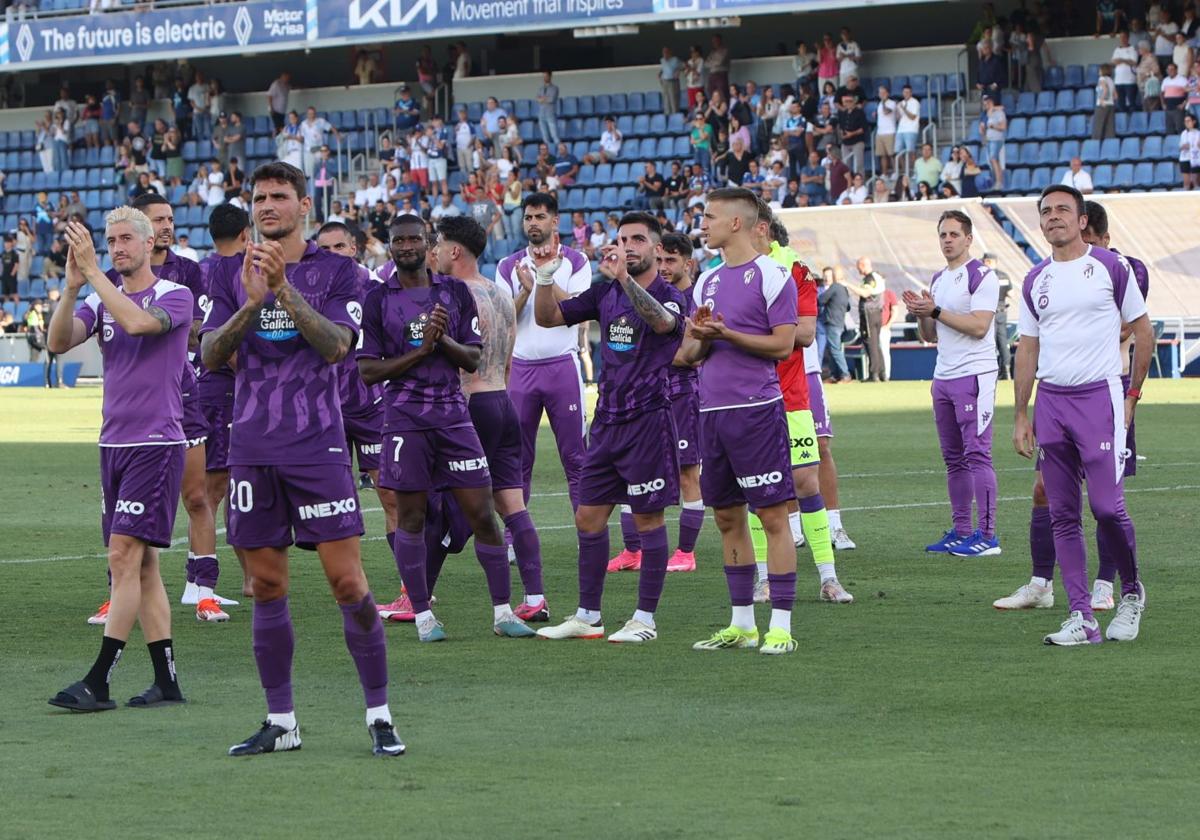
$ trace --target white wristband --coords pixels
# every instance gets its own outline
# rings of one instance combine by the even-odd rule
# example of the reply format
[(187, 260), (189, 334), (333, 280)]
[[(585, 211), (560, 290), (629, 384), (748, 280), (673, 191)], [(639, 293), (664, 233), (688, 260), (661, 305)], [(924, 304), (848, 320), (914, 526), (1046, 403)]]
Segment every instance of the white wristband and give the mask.
[(535, 284), (541, 286), (551, 286), (555, 284), (553, 274), (548, 275), (544, 275), (540, 272), (535, 272)]

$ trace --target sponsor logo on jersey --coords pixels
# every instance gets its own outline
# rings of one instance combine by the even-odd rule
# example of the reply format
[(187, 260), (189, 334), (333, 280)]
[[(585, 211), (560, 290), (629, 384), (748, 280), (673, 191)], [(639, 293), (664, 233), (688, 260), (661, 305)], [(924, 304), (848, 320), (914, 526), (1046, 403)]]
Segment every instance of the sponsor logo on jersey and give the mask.
[(651, 481), (627, 485), (627, 494), (630, 496), (638, 496), (663, 490), (665, 487), (665, 480), (661, 478), (656, 478)]
[(134, 516), (141, 516), (145, 511), (145, 505), (139, 501), (118, 499), (115, 505), (115, 509), (114, 513), (121, 514), (128, 514)]
[(429, 320), (429, 314), (423, 311), (417, 318), (407, 324), (406, 332), (408, 336), (407, 339), (409, 345), (418, 346), (423, 342), (424, 329)]
[(356, 325), (360, 325), (362, 321), (363, 310), (361, 304), (356, 301), (352, 301), (346, 304), (347, 313), (351, 319)]
[(258, 337), (268, 341), (277, 342), (292, 340), (298, 336), (299, 332), (292, 318), (277, 300), (271, 307), (264, 306), (260, 309), (258, 329), (255, 331)]
[(815, 441), (812, 437), (804, 436), (805, 437), (794, 438), (790, 438), (790, 444), (791, 448), (796, 449), (798, 448), (809, 449), (815, 445)]
[(782, 481), (783, 477), (782, 473), (778, 471), (772, 471), (768, 473), (746, 476), (738, 476), (736, 479), (738, 486), (744, 489), (762, 487), (776, 484)]
[(365, 455), (379, 455), (382, 451), (382, 444), (364, 444), (359, 447), (361, 453)]
[(298, 512), (301, 520), (307, 520), (319, 518), (325, 518), (338, 515), (351, 514), (357, 511), (358, 501), (354, 496), (349, 498), (298, 506)]
[(448, 465), (451, 472), (472, 472), (489, 468), (486, 456), (481, 458), (448, 461)]
[(636, 347), (641, 331), (635, 320), (626, 315), (622, 315), (609, 324), (607, 343), (609, 348), (617, 352), (628, 352)]

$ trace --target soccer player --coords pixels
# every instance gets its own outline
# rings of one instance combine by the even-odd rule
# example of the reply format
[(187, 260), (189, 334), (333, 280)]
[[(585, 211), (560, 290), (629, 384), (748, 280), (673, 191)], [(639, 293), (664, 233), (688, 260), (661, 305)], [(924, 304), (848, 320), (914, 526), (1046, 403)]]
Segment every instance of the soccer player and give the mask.
[[(668, 369), (668, 398), (678, 440), (680, 468), (680, 486), (682, 501), (676, 550), (668, 561), (667, 572), (690, 572), (696, 569), (694, 549), (704, 522), (704, 505), (700, 490), (699, 405), (697, 390), (698, 373), (693, 365), (684, 364), (679, 357)], [(662, 235), (662, 255), (659, 262), (659, 270), (663, 277), (685, 296), (685, 318), (696, 308), (691, 296), (693, 264), (691, 240), (683, 234), (667, 232)], [(624, 549), (608, 565), (607, 572), (640, 569), (642, 548), (640, 536), (630, 506), (622, 504), (620, 518)]]
[(224, 258), (210, 272), (212, 306), (201, 329), (203, 362), (210, 371), (220, 369), (237, 353), (235, 401), (228, 462), (230, 474), (228, 541), (244, 550), (254, 592), (252, 635), (255, 658), (269, 713), (259, 731), (229, 749), (230, 755), (243, 756), (297, 749), (301, 745), (291, 681), (294, 638), (288, 603), (290, 544), (317, 552), (334, 597), (341, 608), (345, 641), (357, 669), (367, 708), (366, 720), (374, 754), (394, 757), (406, 749), (395, 733), (387, 700), (386, 639), (361, 564), (360, 541), (363, 529), (339, 405), (338, 364), (355, 345), (362, 316), (356, 267), (352, 260), (323, 251), (303, 238), (302, 225), (312, 206), (303, 172), (287, 163), (275, 162), (257, 167), (251, 178), (253, 219), (261, 242), (248, 245), (244, 258)]
[[(197, 372), (200, 406), (207, 428), (205, 451), (206, 489), (214, 519), (227, 495), (229, 478), (228, 463), (230, 428), (233, 419), (235, 372), (231, 364), (212, 372), (201, 364)], [(205, 291), (199, 297), (201, 311), (206, 312), (211, 306), (211, 297), (208, 293), (211, 270), (225, 257), (242, 257), (251, 239), (250, 219), (246, 211), (231, 204), (223, 204), (212, 209), (208, 225), (214, 249), (199, 263)], [(242, 570), (242, 595), (254, 596), (241, 548), (233, 547)], [(220, 604), (224, 599), (214, 596)]]
[(484, 571), (493, 606), (493, 632), (501, 637), (530, 637), (534, 633), (510, 608), (511, 582), (503, 534), (495, 519), (489, 463), (471, 420), (458, 369), (475, 372), (483, 355), (479, 316), (471, 292), (461, 280), (428, 271), (425, 225), (420, 217), (410, 214), (397, 217), (389, 226), (391, 260), (381, 273), (384, 282), (370, 289), (364, 306), (363, 341), (356, 354), (362, 379), (368, 386), (386, 381), (383, 462), (379, 485), (396, 493), (399, 521), (394, 540), (394, 558), (414, 611), (419, 640), (429, 642), (445, 640), (445, 630), (431, 610), (427, 578), (426, 524), (429, 490), (450, 489), (474, 536), (476, 557)]
[(810, 408), (813, 414), (820, 459), (819, 484), (821, 494), (826, 503), (832, 544), (836, 551), (853, 550), (857, 547), (844, 528), (841, 518), (837, 467), (832, 452), (833, 429), (831, 413), (826, 400), (821, 373), (821, 357), (816, 341), (804, 348), (805, 368), (809, 389)]
[(558, 241), (559, 214), (556, 197), (546, 193), (533, 193), (523, 200), (523, 229), (530, 245), (499, 262), (495, 282), (507, 286), (513, 293), (517, 322), (509, 389), (521, 425), (524, 496), (528, 503), (536, 449), (536, 440), (543, 412), (547, 413), (563, 466), (573, 507), (578, 507), (578, 485), (585, 455), (585, 400), (579, 360), (577, 330), (566, 327), (545, 328), (536, 323), (530, 298), (534, 291), (533, 270), (553, 263), (556, 267), (554, 277), (557, 298), (563, 300), (581, 293), (591, 287), (591, 270), (586, 256)]
[(791, 634), (791, 612), (795, 597), (796, 554), (788, 519), (788, 502), (794, 498), (787, 427), (776, 363), (788, 358), (795, 346), (798, 304), (797, 286), (778, 264), (757, 252), (753, 238), (759, 212), (758, 200), (750, 190), (726, 187), (708, 192), (701, 228), (709, 249), (723, 251), (724, 263), (700, 276), (693, 292), (697, 307), (684, 344), (684, 360), (704, 363), (700, 370), (701, 439), (703, 465), (701, 488), (706, 503), (714, 508), (715, 520), (722, 537), (725, 573), (733, 607), (731, 625), (692, 647), (699, 650), (757, 647), (760, 642), (753, 611), (754, 561), (746, 509), (747, 502), (755, 507), (766, 532), (772, 617), (761, 651), (770, 654), (791, 653), (797, 646)]
[[(973, 239), (971, 218), (960, 210), (942, 212), (937, 225), (939, 244), (947, 266), (932, 277), (929, 290), (903, 292), (903, 300), (909, 312), (916, 316), (922, 340), (938, 345), (932, 390), (935, 422), (947, 474), (948, 491), (954, 526), (925, 550), (967, 557), (1000, 555), (1001, 547), (995, 532), (997, 481), (991, 458), (992, 431), (998, 364), (994, 347), (993, 327), (1000, 285), (995, 272), (969, 254)], [(972, 525), (972, 499), (978, 524)]]
[[(1055, 562), (1054, 543), (1048, 504), (1039, 470), (1035, 480), (1030, 528), (1030, 545), (1032, 561), (1032, 575), (1029, 583), (1022, 586), (1010, 596), (996, 600), (993, 606), (999, 609), (1051, 608), (1054, 603), (1052, 582)], [(1117, 569), (1111, 560), (1111, 552), (1102, 551), (1100, 565), (1092, 588), (1091, 604), (1093, 612), (1111, 610), (1113, 606), (1113, 583)], [(1089, 220), (1082, 237), (1088, 245), (1108, 249), (1110, 242), (1107, 211), (1096, 202), (1086, 201), (1084, 206)], [(1127, 392), (1130, 386), (1130, 352), (1133, 341), (1133, 326), (1123, 321), (1121, 329), (1122, 388)], [(1124, 475), (1128, 477), (1136, 474), (1135, 423), (1131, 421), (1126, 433)], [(1148, 269), (1141, 260), (1125, 255), (1144, 299), (1148, 295), (1149, 285)], [(1097, 531), (1097, 541), (1107, 539), (1107, 531)]]
[[(112, 580), (110, 605), (98, 657), (84, 679), (67, 687), (48, 702), (55, 706), (81, 712), (111, 711), (110, 681), (135, 620), (139, 620), (154, 668), (154, 683), (127, 703), (138, 708), (185, 702), (178, 683), (170, 627), (170, 606), (160, 573), (158, 550), (170, 544), (184, 466), (186, 442), (183, 429), (183, 379), (194, 300), (188, 288), (155, 276), (150, 263), (157, 235), (145, 214), (130, 207), (118, 207), (105, 217), (105, 240), (121, 285), (114, 284), (98, 266), (90, 232), (81, 223), (69, 222), (64, 235), (69, 246), (65, 288), (48, 330), (48, 350), (61, 354), (97, 335), (103, 356), (104, 388), (100, 441), (102, 528)], [(79, 289), (90, 283), (95, 292), (76, 310)]]
[[(1071, 186), (1053, 185), (1044, 190), (1039, 200), (1040, 227), (1053, 253), (1030, 271), (1023, 284), (1019, 323), (1021, 338), (1016, 359), (1014, 446), (1023, 457), (1032, 458), (1035, 451), (1034, 429), (1027, 415), (1035, 377), (1040, 381), (1035, 409), (1036, 445), (1053, 529), (1055, 554), (1069, 599), (1070, 613), (1060, 630), (1043, 638), (1047, 645), (1099, 644), (1102, 637), (1091, 606), (1081, 514), (1081, 479), (1087, 481), (1089, 505), (1097, 524), (1098, 545), (1103, 561), (1113, 563), (1121, 575), (1123, 598), (1105, 634), (1111, 641), (1136, 639), (1146, 594), (1138, 575), (1134, 526), (1125, 508), (1123, 489), (1126, 431), (1131, 425), (1155, 343), (1143, 297), (1126, 258), (1086, 243), (1081, 236), (1088, 223), (1083, 196)], [(1119, 349), (1122, 323), (1130, 323), (1135, 340), (1130, 386), (1122, 391)]]
[(540, 629), (537, 635), (549, 639), (595, 639), (604, 636), (601, 605), (609, 547), (608, 520), (616, 504), (630, 504), (641, 536), (643, 557), (640, 569), (638, 605), (631, 619), (607, 640), (616, 643), (641, 644), (658, 638), (654, 615), (664, 586), (668, 560), (668, 544), (663, 509), (678, 502), (680, 474), (676, 433), (667, 396), (667, 373), (682, 341), (685, 302), (681, 293), (658, 273), (662, 231), (657, 219), (647, 213), (633, 212), (620, 219), (615, 243), (603, 249), (599, 270), (609, 281), (598, 283), (576, 297), (564, 301), (556, 291), (554, 261), (538, 268), (534, 306), (537, 323), (547, 328), (569, 326), (595, 319), (600, 324), (602, 349), (599, 395), (579, 487), (579, 506), (576, 513), (580, 599), (576, 614), (559, 625)]
[(509, 288), (480, 275), (477, 263), (487, 244), (487, 232), (471, 217), (445, 217), (438, 222), (435, 254), (436, 272), (464, 281), (475, 302), (482, 341), (479, 366), (473, 371), (462, 371), (461, 379), (471, 419), (487, 459), (495, 508), (512, 536), (518, 569), (525, 592), (523, 603), (513, 612), (523, 621), (548, 621), (549, 615), (542, 580), (541, 548), (538, 533), (524, 501), (520, 428), (515, 409), (506, 389), (515, 335), (515, 310)]

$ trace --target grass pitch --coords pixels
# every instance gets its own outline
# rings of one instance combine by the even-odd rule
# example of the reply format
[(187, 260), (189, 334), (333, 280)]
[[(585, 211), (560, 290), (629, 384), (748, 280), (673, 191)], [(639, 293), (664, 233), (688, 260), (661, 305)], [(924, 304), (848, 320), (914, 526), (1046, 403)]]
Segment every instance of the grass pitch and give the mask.
[[(689, 645), (729, 620), (716, 531), (709, 520), (700, 539), (697, 574), (669, 576), (659, 617), (660, 639), (644, 648), (495, 639), (482, 575), (470, 551), (448, 561), (438, 592), (449, 643), (419, 646), (412, 625), (388, 626), (392, 709), (410, 755), (388, 761), (370, 756), (359, 687), (342, 639), (341, 621), (313, 554), (294, 552), (292, 602), (297, 638), (294, 683), (305, 748), (298, 753), (234, 760), (224, 750), (254, 731), (265, 710), (250, 650), (250, 607), (234, 607), (226, 625), (198, 625), (189, 609), (176, 605), (174, 632), (187, 707), (74, 716), (51, 709), (45, 699), (86, 672), (102, 632), (83, 623), (104, 595), (98, 483), (99, 390), (0, 391), (0, 621), (0, 836), (39, 838), (80, 831), (95, 837), (204, 833), (238, 837), (330, 837), (346, 831), (416, 837), (1072, 837), (1095, 832), (1159, 838), (1195, 836), (1198, 647), (1194, 612), (1200, 419), (1200, 382), (1153, 380), (1138, 414), (1140, 473), (1127, 483), (1149, 603), (1139, 640), (1084, 649), (1044, 649), (1039, 640), (1066, 616), (1063, 592), (1055, 609), (1000, 614), (989, 603), (1027, 580), (1030, 466), (1012, 453), (1010, 411), (999, 409), (994, 452), (999, 475), (1002, 557), (968, 560), (928, 557), (920, 550), (947, 527), (949, 512), (925, 383), (830, 388), (845, 524), (860, 549), (837, 555), (840, 577), (858, 600), (849, 607), (820, 604), (810, 555), (803, 550), (794, 628), (801, 647), (793, 656), (767, 658), (751, 652), (694, 653)], [(565, 487), (548, 429), (543, 428), (531, 510), (541, 530), (547, 592), (555, 619), (576, 606), (575, 539)], [(391, 600), (398, 585), (378, 512), (370, 512), (363, 558), (378, 600)], [(113, 682), (118, 701), (143, 689), (152, 675), (137, 629)], [(609, 576), (604, 617), (611, 632), (635, 607), (636, 575)], [(185, 556), (181, 547), (162, 556), (169, 592), (179, 598)], [(236, 561), (222, 544), (223, 593), (235, 597)], [(1011, 405), (1011, 388), (1001, 382), (1000, 404)], [(379, 507), (369, 490), (362, 506)], [(677, 511), (667, 519), (674, 540)]]

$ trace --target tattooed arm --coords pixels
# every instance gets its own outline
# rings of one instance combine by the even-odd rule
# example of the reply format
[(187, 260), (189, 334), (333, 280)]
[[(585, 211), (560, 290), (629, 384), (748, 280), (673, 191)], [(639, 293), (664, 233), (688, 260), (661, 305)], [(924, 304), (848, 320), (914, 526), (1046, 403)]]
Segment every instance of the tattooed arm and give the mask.
[[(201, 361), (209, 371), (216, 371), (232, 360), (255, 319), (259, 317), (262, 305), (268, 290), (264, 276), (254, 268), (252, 249), (248, 249), (243, 259), (241, 281), (247, 299), (227, 320), (214, 330), (205, 333), (201, 339)], [(208, 317), (219, 308), (218, 319), (233, 306), (234, 300), (230, 294), (232, 290), (225, 289), (219, 299), (214, 293), (214, 308), (209, 310)]]
[(324, 360), (332, 364), (343, 360), (351, 348), (353, 332), (345, 326), (335, 324), (315, 310), (291, 284), (285, 282), (276, 293), (276, 299), (290, 315), (300, 333)]
[(651, 328), (657, 334), (665, 334), (676, 330), (676, 316), (666, 308), (633, 279), (627, 277), (621, 284), (635, 311)]

